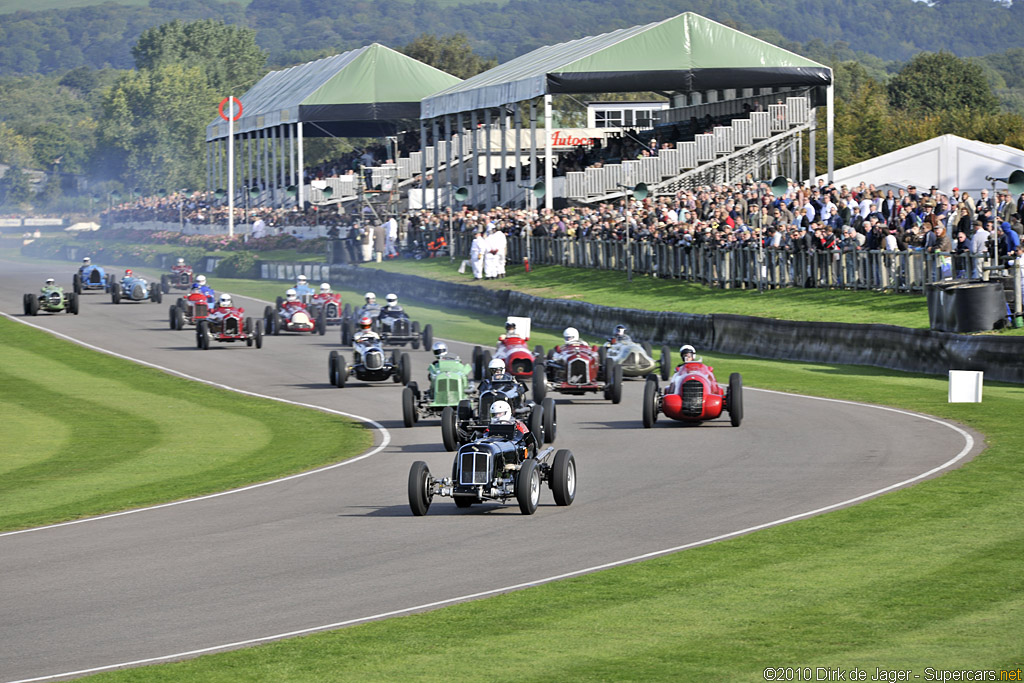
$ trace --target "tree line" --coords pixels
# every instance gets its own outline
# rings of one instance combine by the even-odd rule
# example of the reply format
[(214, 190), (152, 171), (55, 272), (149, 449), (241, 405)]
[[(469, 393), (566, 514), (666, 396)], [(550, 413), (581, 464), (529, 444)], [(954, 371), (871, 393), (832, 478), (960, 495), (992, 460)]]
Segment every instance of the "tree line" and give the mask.
[[(213, 118), (224, 92), (242, 93), (271, 69), (256, 30), (209, 18), (187, 22), (176, 20), (145, 29), (130, 49), (133, 69), (77, 67), (60, 72), (0, 77), (0, 162), (13, 168), (0, 182), (0, 202), (9, 206), (28, 200), (29, 190), (20, 170), (30, 168), (91, 177), (94, 187), (150, 193), (157, 189), (200, 188), (205, 182), (204, 128)], [(1024, 89), (1024, 49), (1014, 48), (980, 58), (964, 58), (947, 51), (923, 51), (901, 65), (872, 59), (849, 59), (855, 55), (840, 50), (833, 58), (814, 53), (825, 48), (812, 40), (804, 50), (808, 57), (834, 66), (836, 82), (836, 168), (840, 168), (944, 133), (1024, 148), (1024, 119), (1006, 93)], [(412, 57), (465, 79), (494, 66), (498, 59), (477, 49), (468, 34), (424, 34), (397, 48)], [(333, 158), (350, 149), (348, 141), (315, 140), (308, 144), (306, 158), (309, 165)], [(57, 206), (72, 189), (50, 182), (35, 204)], [(310, 59), (333, 53), (324, 49), (304, 56)]]

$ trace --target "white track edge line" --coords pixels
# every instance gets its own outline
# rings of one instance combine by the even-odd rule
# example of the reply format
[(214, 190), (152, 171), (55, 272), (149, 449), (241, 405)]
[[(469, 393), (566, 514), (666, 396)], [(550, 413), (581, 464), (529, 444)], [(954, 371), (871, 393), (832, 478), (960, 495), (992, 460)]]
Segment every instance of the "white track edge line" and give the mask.
[(134, 358), (105, 349), (53, 330), (37, 325), (0, 311), (0, 315), (7, 319), (50, 334), (86, 348), (176, 376), (240, 394), (320, 411), (353, 419), (369, 424), (381, 435), (381, 443), (364, 454), (333, 464), (284, 477), (216, 493), (155, 505), (21, 530), (0, 533), (0, 538), (44, 530), (81, 524), (211, 499), (252, 490), (328, 471), (369, 458), (385, 449), (391, 442), (390, 432), (377, 421), (358, 415), (316, 405), (256, 393), (197, 377), (149, 362)]

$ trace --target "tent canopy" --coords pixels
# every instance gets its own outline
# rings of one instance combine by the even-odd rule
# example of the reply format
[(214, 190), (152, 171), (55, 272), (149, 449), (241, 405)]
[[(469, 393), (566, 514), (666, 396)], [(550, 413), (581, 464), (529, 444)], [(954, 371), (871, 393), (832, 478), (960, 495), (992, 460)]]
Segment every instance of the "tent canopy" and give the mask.
[(830, 68), (693, 13), (687, 12), (660, 22), (628, 28), (538, 49), (425, 98), (421, 116), (428, 118), (478, 109), (497, 107), (538, 97), (546, 94), (657, 91), (689, 92), (731, 88), (828, 86), (833, 81)]
[[(242, 117), (233, 124), (235, 133), (247, 133), (283, 124), (305, 122), (304, 136), (377, 136), (394, 132), (397, 119), (419, 119), (421, 100), (426, 96), (459, 83), (460, 79), (379, 44), (375, 43), (352, 51), (267, 74), (239, 99), (243, 108)], [(225, 138), (228, 133), (228, 124), (218, 116), (207, 128), (206, 141)]]

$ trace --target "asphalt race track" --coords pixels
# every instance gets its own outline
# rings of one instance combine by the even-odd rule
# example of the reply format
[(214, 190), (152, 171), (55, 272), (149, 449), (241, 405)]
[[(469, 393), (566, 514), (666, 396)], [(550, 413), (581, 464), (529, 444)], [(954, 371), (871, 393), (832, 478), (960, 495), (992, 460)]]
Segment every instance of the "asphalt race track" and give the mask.
[[(707, 541), (852, 501), (954, 465), (981, 448), (981, 441), (955, 428), (936, 429), (934, 421), (899, 411), (746, 389), (744, 425), (731, 429), (727, 417), (695, 428), (661, 421), (650, 431), (640, 425), (642, 381), (628, 381), (618, 407), (597, 398), (570, 401), (558, 397), (558, 447), (572, 449), (578, 464), (578, 493), (571, 507), (557, 508), (545, 486), (537, 514), (527, 518), (514, 505), (486, 504), (459, 511), (450, 499), (435, 499), (427, 516), (415, 519), (409, 511), (406, 489), (410, 463), (424, 459), (435, 474), (450, 472), (453, 455), (442, 450), (438, 421), (422, 422), (410, 430), (401, 425), (400, 384), (352, 382), (341, 390), (327, 383), (327, 357), (339, 334), (268, 337), (262, 351), (235, 344), (197, 351), (193, 331), (169, 331), (166, 319), (169, 302), (112, 305), (107, 295), (97, 292), (82, 295), (80, 315), (40, 315), (29, 322), (111, 351), (236, 388), (351, 413), (378, 421), (390, 432), (390, 442), (378, 453), (350, 464), (235, 493), (118, 516), (0, 536), (0, 681), (48, 678), (279, 637), (502, 590)], [(47, 276), (69, 287), (75, 263), (58, 272), (45, 265), (0, 261), (0, 310), (22, 318), (22, 293), (36, 290)], [(414, 378), (422, 384), (431, 355), (413, 350)], [(183, 448), (218, 448), (200, 438), (181, 443)], [(264, 304), (240, 298), (249, 313), (261, 314)], [(471, 347), (452, 344), (465, 360)]]

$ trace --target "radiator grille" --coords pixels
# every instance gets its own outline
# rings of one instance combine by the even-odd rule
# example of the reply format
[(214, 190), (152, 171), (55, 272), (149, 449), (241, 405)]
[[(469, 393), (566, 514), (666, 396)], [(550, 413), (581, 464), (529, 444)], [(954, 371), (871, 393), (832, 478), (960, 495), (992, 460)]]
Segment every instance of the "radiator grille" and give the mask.
[(227, 318), (224, 323), (224, 329), (227, 334), (236, 335), (238, 334), (238, 320), (234, 318)]
[(570, 361), (567, 381), (571, 384), (587, 384), (589, 381), (589, 367), (587, 362), (582, 359), (578, 358)]
[(524, 358), (518, 358), (513, 360), (511, 366), (511, 374), (520, 374), (531, 373), (533, 369), (533, 364), (532, 360)]
[(139, 300), (146, 298), (146, 293), (144, 287), (140, 284), (136, 284), (132, 290), (132, 298)]
[(363, 360), (365, 367), (370, 370), (377, 370), (383, 368), (383, 355), (381, 351), (377, 350), (370, 350), (365, 353)]
[(703, 385), (700, 381), (692, 379), (684, 382), (682, 389), (682, 413), (687, 416), (694, 417), (700, 416), (703, 411)]
[(202, 303), (198, 303), (194, 305), (194, 316), (203, 317), (208, 314), (208, 309), (206, 304)]
[(436, 381), (436, 387), (437, 393), (445, 393), (451, 390), (453, 388), (449, 386), (451, 382), (448, 378), (438, 378)]
[(92, 270), (89, 277), (90, 282), (94, 284), (98, 284), (101, 282), (101, 278), (100, 274), (98, 270)]
[(486, 451), (466, 450), (462, 450), (459, 455), (460, 460), (459, 467), (459, 483), (462, 485), (474, 485), (487, 484), (490, 480), (490, 475), (488, 466), (490, 453)]

